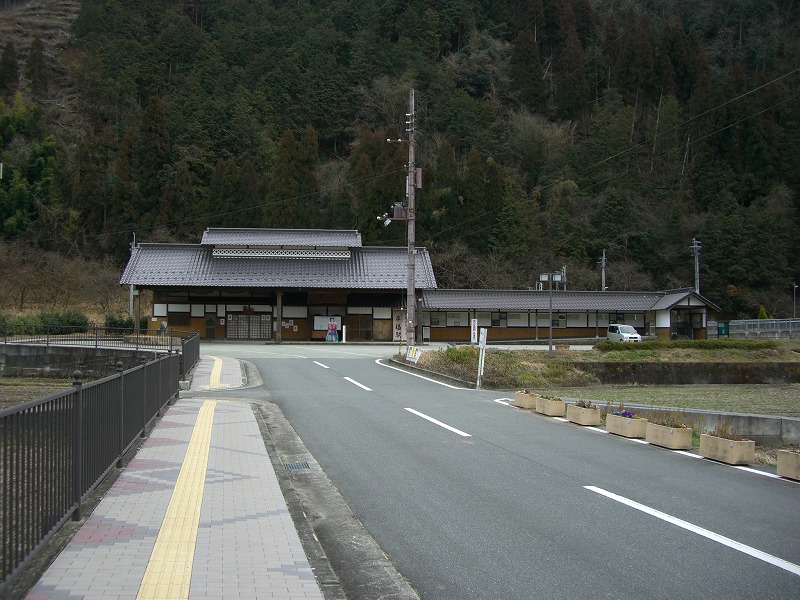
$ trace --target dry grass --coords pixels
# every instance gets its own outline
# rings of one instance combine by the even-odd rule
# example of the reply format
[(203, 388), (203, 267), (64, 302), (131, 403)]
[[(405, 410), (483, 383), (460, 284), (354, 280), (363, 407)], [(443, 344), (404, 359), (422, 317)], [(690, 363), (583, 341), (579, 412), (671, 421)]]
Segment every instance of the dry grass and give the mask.
[(58, 392), (72, 385), (70, 380), (51, 378), (36, 378), (0, 377), (0, 409), (4, 408), (46, 396), (52, 393)]
[[(602, 385), (585, 387), (549, 388), (549, 392), (569, 397), (585, 398), (601, 404), (607, 403), (633, 405), (657, 406), (752, 414), (759, 414), (792, 417), (800, 417), (800, 384), (770, 385), (766, 384), (742, 385), (699, 385), (665, 386), (633, 385), (620, 386)], [(542, 393), (547, 393), (548, 388), (544, 388)]]

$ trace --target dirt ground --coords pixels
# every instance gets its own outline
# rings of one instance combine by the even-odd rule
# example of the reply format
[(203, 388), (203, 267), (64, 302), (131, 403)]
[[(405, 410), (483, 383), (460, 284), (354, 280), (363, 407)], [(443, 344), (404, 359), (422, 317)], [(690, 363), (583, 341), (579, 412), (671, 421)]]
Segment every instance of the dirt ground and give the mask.
[(6, 385), (5, 378), (0, 378), (0, 409), (4, 408), (42, 397), (56, 392), (61, 391), (70, 386), (70, 383), (66, 381), (55, 383), (51, 381), (43, 382), (36, 382), (30, 381), (23, 385)]

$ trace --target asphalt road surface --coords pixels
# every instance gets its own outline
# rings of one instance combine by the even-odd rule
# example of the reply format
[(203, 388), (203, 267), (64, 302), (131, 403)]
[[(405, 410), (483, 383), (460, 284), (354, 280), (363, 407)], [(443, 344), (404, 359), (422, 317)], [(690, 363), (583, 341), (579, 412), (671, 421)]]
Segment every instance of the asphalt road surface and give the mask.
[[(666, 450), (513, 408), (510, 393), (457, 389), (391, 367), (385, 358), (398, 349), (392, 346), (203, 344), (201, 353), (233, 356), (254, 363), (272, 397), (354, 512), (423, 599), (636, 598), (800, 598), (800, 484)], [(246, 393), (265, 393), (257, 388)]]

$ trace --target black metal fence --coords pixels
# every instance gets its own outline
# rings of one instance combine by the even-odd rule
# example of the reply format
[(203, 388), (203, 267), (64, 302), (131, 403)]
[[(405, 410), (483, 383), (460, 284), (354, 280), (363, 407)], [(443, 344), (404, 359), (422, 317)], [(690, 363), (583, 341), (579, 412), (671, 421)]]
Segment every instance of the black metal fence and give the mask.
[(200, 338), (199, 334), (195, 332), (190, 337), (182, 339), (181, 344), (182, 367), (181, 372), (181, 378), (186, 380), (186, 376), (199, 359), (200, 353)]
[(81, 502), (114, 466), (120, 466), (123, 455), (145, 432), (147, 424), (177, 395), (179, 382), (199, 358), (199, 337), (194, 336), (183, 343), (185, 355), (169, 354), (125, 371), (119, 362), (116, 374), (96, 381), (81, 383), (79, 371), (74, 374), (74, 385), (67, 390), (0, 411), (0, 563), (0, 594), (12, 578), (68, 519), (81, 519)]
[(185, 339), (197, 335), (197, 333), (170, 329), (156, 332), (134, 331), (128, 328), (112, 327), (102, 327), (98, 325), (91, 325), (87, 327), (43, 326), (34, 331), (26, 330), (23, 326), (0, 322), (0, 341), (4, 344), (25, 344), (51, 346), (78, 346), (100, 348), (133, 348), (137, 350), (142, 348), (176, 352)]

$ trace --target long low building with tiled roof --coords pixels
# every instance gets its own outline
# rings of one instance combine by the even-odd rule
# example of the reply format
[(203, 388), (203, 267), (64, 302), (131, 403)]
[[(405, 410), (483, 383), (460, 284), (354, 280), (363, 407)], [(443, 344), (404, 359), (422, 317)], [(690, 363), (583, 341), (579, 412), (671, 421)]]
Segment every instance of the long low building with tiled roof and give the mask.
[(708, 316), (708, 310), (719, 311), (718, 307), (692, 290), (688, 289), (646, 292), (608, 291), (524, 290), (459, 290), (447, 289), (423, 290), (420, 294), (420, 320), (423, 338), (435, 341), (465, 341), (470, 339), (472, 321), (476, 320), (476, 326), (489, 328), (489, 339), (495, 341), (520, 340), (539, 340), (548, 338), (552, 324), (554, 338), (591, 338), (604, 337), (608, 324), (630, 324), (641, 333), (667, 339), (671, 337), (704, 337)]
[[(406, 247), (362, 247), (360, 234), (353, 230), (209, 229), (204, 232), (200, 244), (140, 244), (135, 246), (119, 282), (134, 289), (153, 291), (150, 329), (196, 330), (205, 338), (283, 340), (323, 339), (331, 318), (348, 340), (395, 341), (403, 340), (409, 253)], [(709, 310), (719, 309), (691, 289), (651, 292), (504, 290), (438, 290), (428, 250), (416, 248), (414, 276), (417, 302), (417, 340), (469, 341), (473, 322), (491, 329), (489, 340), (535, 340), (548, 336), (551, 324), (556, 337), (601, 337), (609, 323), (629, 323), (645, 334), (665, 336), (702, 334)]]

